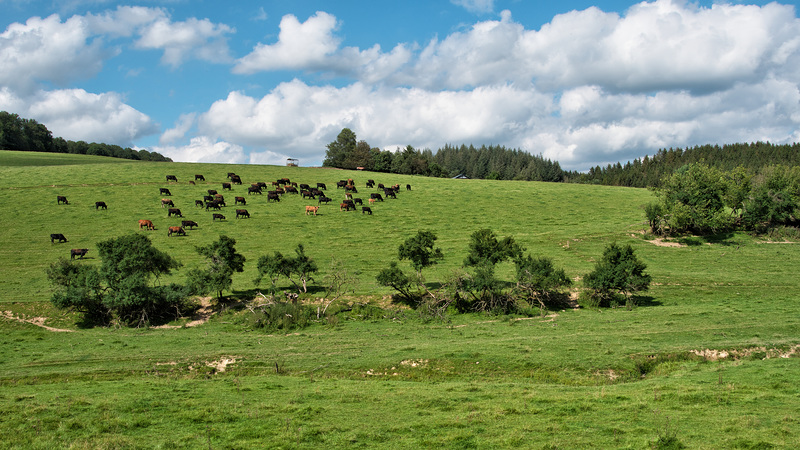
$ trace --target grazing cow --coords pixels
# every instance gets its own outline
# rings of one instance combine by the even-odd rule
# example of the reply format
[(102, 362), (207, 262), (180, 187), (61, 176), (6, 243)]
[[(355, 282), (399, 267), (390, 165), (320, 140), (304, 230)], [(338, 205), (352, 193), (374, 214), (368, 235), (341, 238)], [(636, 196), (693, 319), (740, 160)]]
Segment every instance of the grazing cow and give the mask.
[(207, 189), (208, 195), (212, 196), (218, 194), (218, 191), (213, 189), (209, 189), (208, 191)]
[(178, 181), (176, 176), (174, 175), (166, 175), (166, 180), (167, 182), (172, 181), (178, 182), (176, 181)]
[(397, 199), (395, 191), (392, 189), (386, 189), (385, 188), (384, 193), (388, 199), (389, 197)]
[(169, 189), (167, 188), (160, 188), (160, 195), (165, 195), (170, 196), (172, 195)]
[(262, 189), (267, 189), (267, 184), (264, 182), (257, 182), (256, 184)]
[(234, 176), (235, 176), (235, 173), (230, 172), (232, 173), (227, 173), (227, 178), (229, 178), (229, 179)]
[(375, 199), (374, 198), (370, 198), (368, 201), (370, 205), (373, 205), (375, 203)]
[(145, 228), (149, 230), (155, 230), (155, 227), (152, 221), (148, 220), (140, 220), (138, 221), (139, 225), (139, 229)]
[(372, 211), (370, 207), (366, 206), (362, 206), (362, 214), (367, 213), (367, 214), (372, 215)]
[(311, 194), (315, 196), (319, 196), (323, 195), (323, 193), (320, 189), (316, 188), (311, 188), (310, 190)]
[(59, 243), (63, 242), (67, 242), (67, 241), (66, 237), (62, 234), (58, 233), (54, 234), (50, 234), (51, 242), (52, 245), (57, 239)]
[(170, 236), (173, 234), (181, 235), (185, 236), (186, 234), (184, 228), (180, 226), (170, 226), (168, 229), (168, 236)]
[(347, 184), (346, 180), (341, 180), (337, 181), (337, 189), (340, 188), (344, 188), (348, 185)]
[(248, 194), (252, 194), (254, 193), (258, 194), (262, 194), (262, 191), (260, 187), (256, 186), (252, 186), (248, 188)]
[(411, 185), (409, 184), (406, 185), (406, 190), (409, 191), (411, 190)]
[(268, 202), (272, 201), (276, 201), (276, 202), (280, 201), (280, 198), (277, 192), (269, 192), (268, 195), (267, 200)]
[(310, 212), (315, 216), (316, 216), (319, 208), (319, 206), (306, 206), (306, 207), (305, 211), (307, 216)]
[(212, 217), (212, 221), (214, 221), (218, 219), (221, 220), (226, 220), (225, 216), (221, 214), (215, 213), (213, 213)]
[(224, 196), (221, 194), (214, 194), (214, 197), (215, 201), (220, 201), (224, 202)]
[(320, 189), (326, 190), (326, 184), (324, 183), (317, 183), (317, 188)]
[(241, 185), (242, 183), (240, 176), (236, 175), (235, 175), (231, 177), (231, 183)]
[(101, 208), (105, 210), (107, 210), (107, 206), (105, 202), (101, 201), (95, 202), (96, 210)]
[(189, 181), (189, 184), (194, 185), (196, 184), (195, 181)]
[(291, 183), (290, 179), (288, 178), (282, 178), (279, 180), (278, 181), (284, 185), (290, 185)]
[(175, 206), (172, 200), (170, 199), (161, 199), (161, 207), (163, 208), (166, 206), (170, 206), (174, 207)]
[(204, 205), (203, 200), (195, 200), (195, 206), (203, 207)]
[(333, 200), (332, 199), (323, 195), (318, 198), (318, 203), (328, 203)]
[(353, 186), (354, 186), (354, 180), (352, 179), (348, 179), (347, 182), (348, 185)]
[(181, 212), (180, 209), (176, 208), (169, 208), (168, 211), (168, 217), (170, 217), (174, 215), (178, 217), (183, 217)]
[(371, 188), (374, 187), (375, 183), (376, 182), (372, 179), (368, 179), (366, 185), (367, 188)]
[(353, 185), (348, 185), (344, 187), (346, 192), (358, 193), (357, 188)]
[(302, 183), (304, 184), (299, 184), (298, 187), (301, 190), (310, 190), (310, 186), (308, 184)]
[(363, 205), (363, 202), (361, 198), (353, 198), (354, 204)]
[(377, 188), (380, 190), (385, 190), (385, 187), (383, 183), (379, 183)]
[(282, 195), (285, 193), (285, 189), (282, 187), (277, 187), (275, 191), (277, 194)]
[(351, 199), (353, 198), (351, 193), (345, 193), (345, 198), (347, 199)]
[(206, 210), (213, 209), (220, 210), (222, 205), (221, 202), (214, 200), (216, 201), (207, 202), (206, 205)]
[(222, 189), (225, 190), (232, 190), (232, 186), (231, 183), (225, 182), (223, 182), (222, 185)]
[(203, 201), (208, 202), (210, 202), (214, 200), (214, 197), (212, 195), (208, 195), (203, 197)]
[(382, 201), (380, 202), (384, 201), (382, 196), (378, 193), (372, 193), (370, 194), (370, 198), (371, 200)]
[(235, 197), (235, 205), (239, 204), (246, 205), (246, 200), (244, 197), (240, 197), (239, 196)]
[(187, 220), (183, 220), (181, 226), (185, 228), (190, 228), (197, 227), (198, 225), (195, 221)]
[(57, 204), (70, 204), (65, 196), (57, 196)]
[(301, 194), (304, 199), (306, 198), (311, 199), (315, 199), (315, 196), (311, 191), (307, 190), (303, 190), (302, 189)]
[(248, 218), (250, 218), (250, 216), (249, 212), (245, 209), (236, 209), (236, 217), (237, 219), (241, 217)]
[(286, 193), (298, 194), (299, 193), (296, 187), (292, 186), (288, 186), (284, 188), (284, 189)]
[(203, 175), (201, 174), (195, 174), (194, 177), (195, 181), (199, 180), (202, 181), (206, 181)]
[(88, 253), (89, 249), (71, 249), (71, 259), (75, 259), (76, 255), (77, 256), (81, 259), (83, 259), (86, 254)]
[(352, 208), (355, 209), (355, 206), (347, 203), (341, 203), (340, 206), (340, 211), (345, 210), (343, 211), (348, 211)]

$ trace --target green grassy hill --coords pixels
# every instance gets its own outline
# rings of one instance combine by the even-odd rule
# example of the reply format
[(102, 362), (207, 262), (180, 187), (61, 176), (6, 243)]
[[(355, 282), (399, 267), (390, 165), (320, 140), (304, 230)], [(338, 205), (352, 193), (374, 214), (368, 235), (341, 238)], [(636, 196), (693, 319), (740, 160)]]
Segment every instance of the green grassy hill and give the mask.
[[(765, 243), (741, 233), (712, 240), (685, 239), (682, 246), (659, 246), (641, 239), (645, 225), (641, 205), (651, 200), (648, 190), (524, 182), (434, 179), (325, 169), (234, 165), (132, 162), (71, 156), (70, 165), (59, 165), (43, 156), (0, 151), (3, 245), (0, 249), (0, 403), (0, 448), (104, 447), (319, 448), (351, 447), (412, 448), (431, 446), (466, 448), (679, 448), (792, 448), (800, 444), (800, 389), (796, 381), (800, 320), (800, 282), (794, 273), (800, 254), (796, 243)], [(185, 266), (172, 277), (181, 283), (188, 269), (202, 263), (193, 248), (228, 234), (247, 258), (246, 269), (234, 279), (235, 296), (253, 296), (257, 257), (277, 250), (288, 254), (301, 242), (324, 272), (333, 256), (358, 273), (357, 295), (373, 300), (391, 293), (375, 283), (375, 273), (396, 257), (397, 245), (421, 228), (436, 232), (446, 260), (424, 273), (429, 281), (439, 281), (461, 266), (470, 234), (481, 227), (512, 236), (532, 254), (549, 256), (574, 279), (588, 272), (608, 242), (631, 243), (655, 281), (641, 306), (633, 309), (569, 310), (534, 318), (459, 315), (448, 323), (419, 321), (411, 311), (358, 308), (341, 322), (314, 325), (299, 332), (275, 335), (245, 329), (236, 312), (223, 311), (201, 326), (170, 329), (76, 329), (74, 315), (52, 310), (44, 268), (73, 248), (90, 248), (86, 264), (98, 263), (95, 242), (128, 233), (148, 233), (156, 247), (178, 258)], [(322, 207), (320, 217), (304, 215), (305, 200), (287, 195), (278, 205), (245, 191), (249, 183), (284, 177), (303, 183), (325, 182), (335, 203)], [(372, 191), (362, 187), (368, 177), (385, 184), (411, 184), (412, 189), (373, 207), (374, 215), (339, 211), (335, 181), (353, 177), (363, 199)], [(220, 190), (228, 172), (237, 172), (245, 183), (226, 195), (226, 222), (212, 222), (211, 213), (192, 206), (209, 189)], [(185, 237), (167, 237), (167, 227), (180, 223), (160, 207), (159, 187), (168, 187), (185, 218), (201, 223)], [(246, 196), (251, 219), (234, 219), (233, 195)], [(157, 231), (138, 231), (138, 219), (153, 219)], [(70, 242), (52, 245), (49, 233), (64, 233)], [(498, 277), (511, 280), (512, 266), (501, 267)], [(42, 323), (74, 332), (54, 332), (33, 324)], [(70, 205), (56, 205), (56, 195), (67, 195)], [(106, 201), (109, 210), (95, 210), (94, 201)], [(209, 181), (188, 184), (199, 173)], [(167, 174), (177, 175), (178, 183), (164, 181)]]

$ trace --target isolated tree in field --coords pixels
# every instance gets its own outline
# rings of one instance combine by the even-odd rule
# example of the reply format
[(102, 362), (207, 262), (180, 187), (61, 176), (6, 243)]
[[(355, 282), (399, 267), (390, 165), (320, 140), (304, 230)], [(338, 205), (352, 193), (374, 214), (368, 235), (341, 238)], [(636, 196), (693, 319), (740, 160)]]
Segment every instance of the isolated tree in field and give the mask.
[(621, 246), (611, 242), (604, 251), (601, 259), (596, 263), (593, 271), (584, 276), (583, 280), (586, 287), (592, 291), (592, 296), (600, 301), (600, 305), (606, 305), (619, 293), (626, 297), (631, 293), (647, 290), (651, 281), (651, 275), (643, 273), (647, 266), (635, 256), (633, 248), (629, 245)]
[(440, 248), (435, 248), (434, 244), (438, 237), (432, 231), (418, 231), (417, 235), (408, 239), (399, 246), (398, 253), (399, 260), (409, 260), (412, 266), (417, 273), (417, 277), (421, 277), (421, 273), (422, 269), (437, 264), (439, 260), (443, 259), (443, 254)]
[(468, 253), (464, 262), (464, 266), (473, 268), (472, 278), (466, 278), (463, 287), (473, 298), (471, 308), (477, 310), (503, 310), (507, 311), (513, 308), (513, 299), (500, 292), (500, 281), (495, 278), (495, 266), (499, 263), (511, 259), (520, 258), (524, 249), (511, 237), (506, 237), (498, 240), (494, 232), (488, 229), (480, 229), (471, 234), (468, 249)]
[(412, 287), (413, 283), (411, 278), (404, 273), (398, 266), (396, 261), (391, 261), (389, 267), (380, 270), (376, 278), (379, 285), (394, 288), (400, 295), (400, 300), (404, 303), (410, 306), (415, 307), (420, 298), (420, 294), (414, 292)]
[(524, 257), (520, 257), (515, 261), (516, 267), (517, 289), (523, 293), (528, 299), (536, 301), (543, 308), (550, 306), (559, 289), (570, 286), (572, 282), (563, 269), (557, 269), (553, 264), (552, 259), (544, 257), (539, 257), (535, 258), (530, 255)]
[(277, 251), (272, 255), (265, 255), (260, 258), (257, 264), (258, 272), (258, 277), (253, 281), (257, 286), (264, 276), (269, 276), (273, 286), (277, 283), (278, 278), (283, 277), (287, 278), (295, 287), (299, 293), (307, 293), (307, 283), (313, 280), (313, 274), (317, 272), (318, 268), (315, 261), (305, 254), (304, 247), (302, 244), (298, 244), (295, 250), (296, 257), (286, 257)]
[(201, 295), (213, 292), (217, 293), (217, 298), (222, 298), (223, 291), (229, 290), (232, 284), (232, 277), (235, 272), (243, 272), (246, 258), (235, 250), (236, 240), (225, 235), (221, 235), (218, 241), (206, 246), (195, 248), (198, 253), (207, 259), (206, 269), (195, 269), (189, 273), (189, 285), (193, 292)]
[(157, 283), (160, 277), (181, 266), (176, 259), (153, 247), (147, 235), (132, 234), (97, 243), (98, 252), (102, 262), (99, 268), (87, 266), (81, 267), (73, 262), (59, 261), (51, 265), (48, 271), (48, 277), (56, 290), (52, 299), (55, 305), (61, 307), (71, 307), (84, 313), (85, 320), (95, 323), (106, 322), (114, 317), (126, 324), (145, 325), (155, 320), (162, 320), (181, 312), (186, 307), (184, 287), (172, 284), (163, 287)]

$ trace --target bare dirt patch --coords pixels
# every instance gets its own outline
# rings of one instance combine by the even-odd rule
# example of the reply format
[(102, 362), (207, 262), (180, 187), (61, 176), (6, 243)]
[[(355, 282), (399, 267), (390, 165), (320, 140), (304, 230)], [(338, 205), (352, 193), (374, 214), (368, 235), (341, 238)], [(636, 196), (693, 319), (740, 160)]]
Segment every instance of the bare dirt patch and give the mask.
[(12, 311), (2, 311), (0, 316), (10, 320), (31, 324), (45, 329), (49, 331), (56, 332), (73, 332), (74, 330), (56, 328), (45, 325), (47, 318), (43, 317), (28, 317), (15, 315)]
[(692, 350), (690, 352), (709, 361), (716, 361), (729, 359), (734, 360), (752, 357), (760, 357), (761, 359), (780, 358), (788, 358), (800, 353), (800, 344), (786, 350), (773, 348), (769, 349), (765, 347), (752, 347), (740, 349), (718, 350), (714, 349)]
[(672, 241), (668, 241), (662, 238), (657, 238), (655, 239), (645, 241), (647, 242), (657, 246), (664, 247), (686, 247), (686, 245), (681, 243)]
[[(211, 303), (211, 297), (200, 298), (200, 308), (192, 315), (191, 320), (184, 325), (186, 327), (194, 327), (208, 322), (213, 313), (213, 307)], [(170, 329), (181, 328), (181, 326), (173, 325), (161, 325), (153, 328), (162, 329)]]

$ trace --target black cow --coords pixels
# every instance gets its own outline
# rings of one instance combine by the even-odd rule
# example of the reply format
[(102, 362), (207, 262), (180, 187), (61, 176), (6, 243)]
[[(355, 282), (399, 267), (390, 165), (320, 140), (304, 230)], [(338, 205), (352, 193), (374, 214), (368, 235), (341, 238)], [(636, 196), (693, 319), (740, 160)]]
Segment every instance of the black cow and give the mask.
[(310, 188), (310, 186), (308, 184), (302, 183), (303, 184), (299, 184), (298, 187), (301, 190), (309, 190)]
[(105, 210), (107, 210), (107, 206), (105, 202), (101, 201), (95, 202), (96, 210), (101, 208)]
[(236, 217), (237, 219), (241, 217), (250, 218), (250, 216), (249, 212), (245, 209), (237, 209), (236, 212)]
[(206, 195), (208, 196), (204, 196), (203, 199), (206, 202), (210, 202), (214, 200), (214, 197), (211, 195)]
[(203, 200), (195, 200), (195, 206), (203, 207), (204, 205)]
[(355, 205), (353, 200), (349, 199), (345, 199), (344, 201), (343, 199), (343, 203), (349, 205), (354, 209), (355, 209)]
[(370, 207), (366, 206), (362, 206), (362, 214), (367, 213), (367, 214), (372, 215), (372, 211)]
[(176, 182), (178, 181), (176, 176), (174, 175), (166, 175), (166, 180), (167, 182), (171, 181), (171, 180)]
[(384, 201), (383, 197), (378, 193), (371, 193), (370, 196), (370, 198), (378, 201)]
[(377, 188), (380, 190), (384, 190), (385, 188), (384, 184), (383, 183), (379, 183)]
[(345, 187), (345, 191), (348, 192), (354, 193), (358, 193), (357, 188), (353, 185), (346, 185)]
[(221, 202), (214, 200), (216, 201), (207, 202), (206, 205), (206, 210), (213, 209), (220, 210), (222, 205), (221, 206)]
[(222, 185), (222, 189), (225, 190), (232, 190), (232, 188), (231, 183), (223, 182)]
[(194, 177), (195, 181), (199, 180), (202, 181), (206, 181), (203, 175), (201, 174), (195, 174)]
[(354, 204), (363, 205), (363, 202), (361, 198), (353, 198)]
[(339, 180), (337, 183), (337, 189), (340, 188), (345, 188), (347, 185), (347, 181), (345, 180)]
[(207, 189), (208, 195), (212, 196), (217, 194), (218, 192), (218, 191), (213, 189), (209, 189), (208, 191)]
[(226, 220), (225, 216), (221, 214), (215, 213), (212, 216), (212, 221), (219, 219), (220, 220)]
[(195, 221), (187, 220), (183, 220), (181, 226), (185, 228), (190, 228), (197, 227), (198, 225)]
[(57, 204), (70, 204), (65, 196), (57, 196)]
[(298, 194), (299, 192), (296, 187), (290, 186), (286, 186), (284, 189), (286, 193)]
[(67, 242), (67, 241), (66, 237), (62, 234), (59, 233), (55, 234), (50, 234), (51, 242), (52, 245), (57, 239), (59, 243), (63, 242)]
[(71, 259), (73, 259), (77, 256), (81, 259), (83, 259), (86, 254), (88, 253), (89, 249), (71, 249)]
[(318, 198), (318, 203), (328, 203), (333, 200), (332, 199), (323, 195)]
[(266, 182), (257, 182), (256, 184), (262, 189), (266, 189), (267, 187), (267, 186)]
[(280, 201), (280, 198), (277, 192), (272, 191), (268, 193), (267, 201), (269, 202), (272, 201)]
[(311, 199), (315, 199), (315, 194), (308, 190), (303, 190), (302, 189), (301, 194), (304, 199), (306, 198)]
[(406, 190), (409, 191), (411, 190), (411, 185), (409, 184), (406, 185)]
[(235, 205), (239, 204), (246, 205), (246, 200), (244, 197), (240, 197), (239, 196), (235, 197)]
[(241, 185), (242, 183), (240, 176), (236, 175), (234, 175), (230, 178), (232, 184), (237, 184)]
[(172, 195), (169, 189), (167, 188), (160, 188), (160, 195), (165, 195), (170, 196)]
[(326, 190), (327, 189), (325, 183), (317, 183), (317, 188), (320, 189)]
[(227, 173), (227, 178), (229, 178), (229, 179), (234, 176), (235, 176), (235, 173)]
[(183, 217), (181, 212), (180, 209), (176, 208), (169, 208), (168, 211), (168, 217), (172, 216), (174, 215), (179, 217)]
[(384, 193), (388, 199), (389, 197), (397, 199), (395, 191), (392, 189), (386, 189), (385, 188)]
[(252, 186), (248, 188), (248, 194), (262, 194), (262, 191), (260, 187), (256, 186)]

